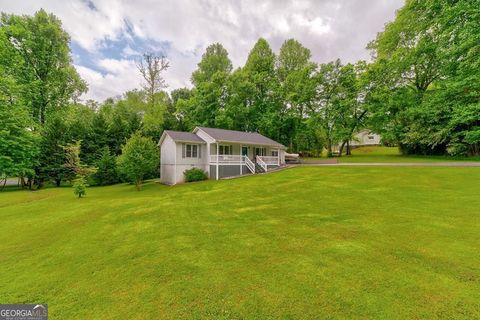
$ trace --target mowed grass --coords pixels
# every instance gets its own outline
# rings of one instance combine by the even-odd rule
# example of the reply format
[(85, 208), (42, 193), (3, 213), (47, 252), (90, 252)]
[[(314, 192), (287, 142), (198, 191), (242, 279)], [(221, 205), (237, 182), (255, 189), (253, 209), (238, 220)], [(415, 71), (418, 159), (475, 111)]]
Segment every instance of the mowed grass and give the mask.
[(480, 319), (480, 168), (409, 167), (299, 167), (274, 173), (229, 180), (200, 182), (169, 187), (150, 182), (139, 193), (130, 185), (90, 188), (86, 198), (76, 200), (70, 188), (50, 188), (36, 192), (12, 191), (0, 193), (0, 302), (5, 303), (48, 303), (50, 319), (318, 319), (326, 318), (435, 319)]
[[(470, 157), (437, 156), (406, 155), (402, 155), (398, 147), (373, 146), (369, 147), (366, 147), (361, 147), (352, 149), (352, 154), (348, 156), (344, 155), (336, 158), (338, 162), (343, 163), (404, 163), (409, 162), (413, 163), (424, 162), (441, 162), (460, 161), (465, 162), (476, 161), (480, 161), (480, 156)], [(321, 158), (304, 158), (302, 159), (304, 163), (315, 162), (315, 160), (322, 160), (327, 159), (326, 154)]]

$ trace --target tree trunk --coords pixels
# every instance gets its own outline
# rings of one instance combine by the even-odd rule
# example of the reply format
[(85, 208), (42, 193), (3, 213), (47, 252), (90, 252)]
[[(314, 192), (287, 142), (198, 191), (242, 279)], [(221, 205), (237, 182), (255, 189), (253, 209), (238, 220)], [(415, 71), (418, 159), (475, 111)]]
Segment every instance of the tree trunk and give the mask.
[(23, 189), (25, 188), (27, 184), (25, 180), (25, 177), (21, 176), (19, 179), (20, 184), (22, 189)]
[(347, 143), (346, 155), (351, 155), (351, 150), (350, 145), (348, 140)]
[(141, 190), (141, 183), (142, 181), (140, 180), (136, 180), (135, 182), (136, 190), (139, 191)]
[(344, 140), (341, 145), (340, 147), (338, 156), (341, 157), (342, 155), (345, 144), (348, 143), (348, 140)]
[(55, 179), (55, 181), (56, 187), (60, 187), (61, 181), (61, 179)]

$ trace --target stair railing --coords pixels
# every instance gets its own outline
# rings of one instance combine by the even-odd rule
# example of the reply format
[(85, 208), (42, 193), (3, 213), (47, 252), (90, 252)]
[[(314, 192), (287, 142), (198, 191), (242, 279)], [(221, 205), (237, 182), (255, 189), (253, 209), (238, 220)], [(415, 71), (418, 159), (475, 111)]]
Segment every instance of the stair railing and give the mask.
[(244, 162), (247, 167), (250, 171), (250, 172), (255, 173), (255, 166), (253, 162), (247, 157), (249, 156), (243, 156), (244, 158)]
[(267, 165), (260, 156), (256, 156), (256, 160), (258, 165), (259, 165), (266, 173), (268, 169)]

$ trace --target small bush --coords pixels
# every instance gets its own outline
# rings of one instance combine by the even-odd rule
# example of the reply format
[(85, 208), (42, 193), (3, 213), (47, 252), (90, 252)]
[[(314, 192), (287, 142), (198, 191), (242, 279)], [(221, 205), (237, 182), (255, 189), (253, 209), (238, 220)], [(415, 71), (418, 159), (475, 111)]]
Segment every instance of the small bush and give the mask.
[(206, 173), (202, 170), (197, 168), (191, 168), (193, 169), (185, 170), (184, 173), (185, 181), (188, 182), (200, 181), (205, 180), (208, 178)]
[(86, 195), (86, 191), (87, 185), (83, 176), (79, 176), (74, 182), (73, 186), (74, 190), (74, 194), (80, 198)]

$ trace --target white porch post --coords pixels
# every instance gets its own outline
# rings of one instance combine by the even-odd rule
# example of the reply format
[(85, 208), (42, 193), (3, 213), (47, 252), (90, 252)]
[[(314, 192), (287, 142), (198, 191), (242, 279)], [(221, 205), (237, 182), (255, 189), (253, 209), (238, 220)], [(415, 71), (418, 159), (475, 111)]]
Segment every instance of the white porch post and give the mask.
[(280, 166), (280, 150), (281, 149), (277, 148), (277, 165)]
[(240, 157), (240, 175), (243, 175), (243, 165), (242, 160), (243, 162), (243, 158), (242, 149), (243, 147), (240, 143), (240, 153), (239, 151)]
[(217, 141), (216, 146), (216, 156), (217, 154), (216, 159), (216, 180), (220, 179), (219, 178), (219, 146)]

